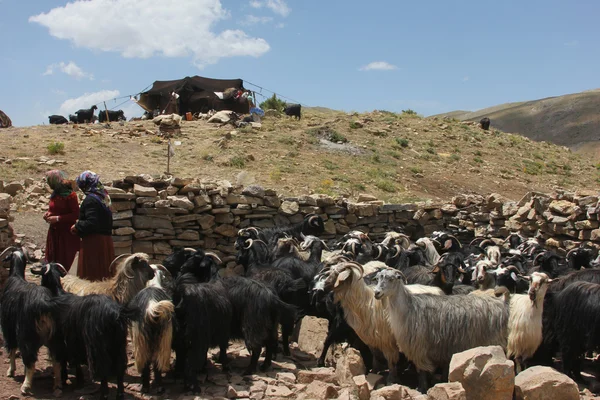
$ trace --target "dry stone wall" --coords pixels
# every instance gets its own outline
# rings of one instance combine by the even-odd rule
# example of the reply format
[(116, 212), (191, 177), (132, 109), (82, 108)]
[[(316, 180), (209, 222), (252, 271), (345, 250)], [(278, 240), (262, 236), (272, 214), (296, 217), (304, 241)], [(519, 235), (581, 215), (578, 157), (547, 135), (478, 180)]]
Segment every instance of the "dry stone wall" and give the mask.
[(10, 212), (12, 200), (12, 198), (9, 194), (5, 193), (0, 193), (0, 251), (12, 244), (14, 240), (14, 236), (12, 228), (10, 224), (11, 220)]

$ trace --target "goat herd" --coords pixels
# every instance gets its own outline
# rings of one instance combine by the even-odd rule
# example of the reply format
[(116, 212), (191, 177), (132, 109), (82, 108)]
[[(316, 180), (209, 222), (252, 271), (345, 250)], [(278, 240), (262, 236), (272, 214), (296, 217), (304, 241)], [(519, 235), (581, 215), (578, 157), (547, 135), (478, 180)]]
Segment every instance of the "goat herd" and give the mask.
[(236, 239), (237, 263), (244, 266), (244, 276), (221, 276), (219, 256), (199, 249), (181, 248), (166, 258), (161, 265), (150, 264), (147, 254), (121, 255), (114, 260), (116, 275), (108, 281), (88, 282), (68, 273), (61, 264), (49, 263), (31, 267), (31, 272), (41, 277), (41, 285), (25, 281), (26, 256), (20, 248), (6, 248), (0, 258), (11, 270), (1, 294), (0, 322), (5, 345), (10, 361), (7, 376), (14, 376), (17, 349), (25, 367), (25, 379), (20, 391), (30, 393), (39, 348), (46, 345), (53, 363), (55, 395), (59, 395), (68, 377), (67, 365), (75, 370), (76, 384), (83, 384), (82, 364), (87, 364), (93, 380), (99, 380), (101, 397), (108, 398), (108, 379), (116, 375), (118, 400), (124, 396), (124, 377), (127, 365), (127, 334), (130, 329), (136, 366), (142, 377), (142, 391), (149, 391), (151, 368), (154, 372), (154, 385), (160, 392), (162, 374), (169, 371), (172, 349), (175, 353), (173, 376), (183, 380), (185, 391), (200, 392), (198, 374), (206, 367), (208, 349), (219, 347), (222, 370), (228, 370), (227, 348), (231, 339), (242, 339), (251, 355), (245, 374), (255, 373), (262, 349), (267, 349), (260, 370), (268, 369), (279, 351), (278, 336), (280, 326), (283, 354), (290, 355), (289, 340), (296, 324), (307, 314), (328, 319), (329, 329), (318, 364), (322, 366), (331, 344), (346, 341), (361, 352), (367, 370), (375, 369), (381, 359), (387, 362), (388, 382), (395, 382), (406, 369), (417, 368), (420, 391), (426, 391), (432, 374), (439, 370), (446, 379), (451, 355), (477, 346), (501, 345), (519, 369), (533, 363), (551, 364), (556, 352), (561, 351), (564, 373), (581, 380), (582, 359), (600, 345), (600, 269), (596, 269), (595, 249), (583, 246), (570, 251), (565, 258), (545, 249), (536, 241), (513, 234), (506, 239), (477, 239), (465, 246), (449, 233), (436, 232), (413, 243), (405, 234), (390, 231), (381, 243), (372, 243), (366, 234), (356, 231), (346, 234), (332, 252), (318, 236), (325, 231), (322, 218), (310, 214), (298, 225), (265, 229), (247, 228), (240, 230)]
[(126, 121), (126, 120), (123, 110), (109, 110), (99, 111), (98, 116), (94, 116), (94, 111), (99, 108), (94, 104), (90, 109), (81, 109), (72, 114), (70, 114), (68, 119), (61, 115), (52, 115), (48, 116), (49, 122), (51, 124), (57, 125), (68, 124), (69, 122), (82, 124), (83, 123), (92, 123), (96, 121), (100, 123), (120, 121)]

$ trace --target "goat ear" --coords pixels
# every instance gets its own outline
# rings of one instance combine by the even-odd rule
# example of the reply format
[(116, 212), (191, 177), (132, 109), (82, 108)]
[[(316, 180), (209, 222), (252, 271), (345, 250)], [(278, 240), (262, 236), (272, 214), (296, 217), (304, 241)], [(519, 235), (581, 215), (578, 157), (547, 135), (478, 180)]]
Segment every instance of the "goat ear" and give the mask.
[(352, 272), (351, 271), (347, 269), (347, 270), (342, 271), (338, 276), (334, 285), (334, 288), (338, 287), (340, 284), (350, 277)]
[(518, 278), (515, 272), (511, 272), (511, 274), (510, 275), (513, 280), (516, 281), (518, 280)]
[(447, 239), (444, 244), (444, 245), (443, 249), (445, 250), (449, 249), (452, 245), (452, 240), (448, 239)]

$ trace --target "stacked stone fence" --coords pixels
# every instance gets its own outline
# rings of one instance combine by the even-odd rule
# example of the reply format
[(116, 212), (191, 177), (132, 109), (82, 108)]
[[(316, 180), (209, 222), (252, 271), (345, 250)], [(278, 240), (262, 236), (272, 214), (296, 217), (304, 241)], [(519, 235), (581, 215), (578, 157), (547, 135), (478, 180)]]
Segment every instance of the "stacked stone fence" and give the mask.
[[(360, 195), (356, 200), (319, 194), (304, 195), (295, 197), (280, 195), (274, 190), (254, 185), (246, 187), (234, 185), (227, 181), (199, 182), (188, 179), (153, 180), (144, 174), (112, 182), (107, 188), (111, 196), (114, 212), (114, 225), (113, 238), (116, 254), (143, 252), (150, 254), (154, 260), (161, 261), (177, 247), (201, 247), (217, 252), (231, 268), (235, 265), (235, 238), (239, 229), (251, 226), (265, 228), (301, 222), (307, 214), (316, 213), (325, 220), (325, 231), (321, 238), (332, 240), (340, 237), (352, 230), (366, 231), (373, 240), (381, 240), (386, 232), (400, 228), (414, 239), (442, 230), (450, 231), (463, 241), (482, 236), (504, 238), (513, 231), (528, 237), (537, 236), (561, 254), (585, 241), (600, 248), (600, 233), (597, 210), (598, 194), (584, 191), (575, 193), (561, 192), (550, 194), (530, 192), (518, 201), (510, 201), (497, 194), (482, 195), (458, 195), (448, 202), (429, 202), (400, 204), (387, 204), (369, 195)], [(9, 214), (12, 199), (41, 211), (46, 210), (49, 192), (43, 189), (43, 183), (29, 181), (22, 185), (12, 182), (4, 186), (14, 192), (0, 194), (0, 250), (13, 240)], [(12, 209), (19, 209), (18, 205), (13, 202)]]

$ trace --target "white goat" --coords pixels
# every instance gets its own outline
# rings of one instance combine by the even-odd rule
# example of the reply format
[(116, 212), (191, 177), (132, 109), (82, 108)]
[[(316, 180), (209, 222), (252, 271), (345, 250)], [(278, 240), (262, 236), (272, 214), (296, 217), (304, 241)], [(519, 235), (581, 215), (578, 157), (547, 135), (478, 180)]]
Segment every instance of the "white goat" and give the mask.
[(435, 247), (432, 240), (428, 238), (424, 237), (417, 240), (416, 243), (418, 246), (424, 249), (426, 259), (430, 265), (437, 265), (440, 259), (440, 256)]

